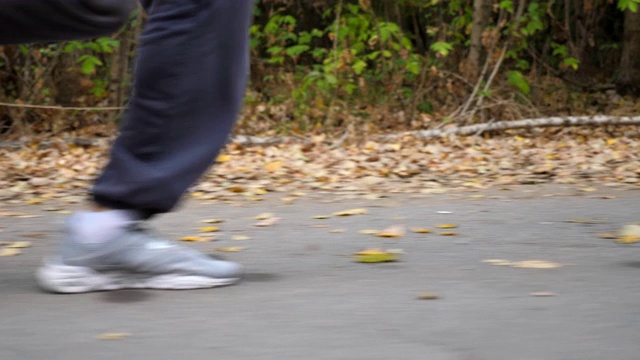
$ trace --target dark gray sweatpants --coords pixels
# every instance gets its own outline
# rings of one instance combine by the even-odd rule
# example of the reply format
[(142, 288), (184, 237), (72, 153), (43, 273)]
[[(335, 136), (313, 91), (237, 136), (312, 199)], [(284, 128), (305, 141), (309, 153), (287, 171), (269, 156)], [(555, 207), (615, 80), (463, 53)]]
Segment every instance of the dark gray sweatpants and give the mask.
[[(254, 0), (142, 0), (149, 17), (137, 55), (134, 89), (121, 130), (112, 150), (110, 160), (91, 192), (97, 204), (112, 208), (137, 210), (147, 216), (171, 210), (188, 187), (194, 183), (210, 166), (227, 139), (243, 100), (248, 72), (248, 33)], [(127, 19), (135, 4), (135, 0), (0, 0), (0, 44), (51, 41), (102, 36), (117, 30)]]

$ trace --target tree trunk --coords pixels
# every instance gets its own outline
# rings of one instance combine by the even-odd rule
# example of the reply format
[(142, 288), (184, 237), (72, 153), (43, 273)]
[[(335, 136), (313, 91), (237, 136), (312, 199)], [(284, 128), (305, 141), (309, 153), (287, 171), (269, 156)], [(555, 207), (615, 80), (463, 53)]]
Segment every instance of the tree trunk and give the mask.
[(640, 11), (634, 12), (627, 10), (625, 14), (624, 33), (623, 51), (616, 84), (618, 92), (622, 94), (628, 94), (636, 96), (640, 96)]
[(482, 36), (490, 15), (491, 13), (491, 0), (474, 0), (473, 5), (473, 19), (472, 30), (470, 40), (470, 48), (468, 56), (468, 76), (473, 79), (477, 78), (480, 66), (483, 47), (482, 44)]

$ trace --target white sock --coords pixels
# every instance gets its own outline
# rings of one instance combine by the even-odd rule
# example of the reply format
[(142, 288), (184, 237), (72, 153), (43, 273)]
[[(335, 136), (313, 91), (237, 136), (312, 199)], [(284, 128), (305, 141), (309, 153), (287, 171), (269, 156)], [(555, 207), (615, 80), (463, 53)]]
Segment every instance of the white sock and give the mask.
[(69, 218), (67, 222), (68, 231), (72, 233), (75, 241), (86, 244), (96, 244), (103, 243), (114, 238), (125, 231), (126, 228), (138, 220), (135, 212), (127, 210), (110, 210), (106, 211), (94, 212), (86, 211), (76, 213)]

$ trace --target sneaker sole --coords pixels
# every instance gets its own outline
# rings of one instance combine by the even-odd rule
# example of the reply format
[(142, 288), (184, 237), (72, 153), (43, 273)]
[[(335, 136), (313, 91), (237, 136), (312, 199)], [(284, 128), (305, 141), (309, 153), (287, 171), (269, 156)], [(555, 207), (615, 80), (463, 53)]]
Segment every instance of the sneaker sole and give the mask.
[(162, 274), (158, 275), (122, 272), (99, 272), (89, 268), (55, 264), (45, 264), (36, 272), (36, 279), (41, 288), (50, 292), (69, 294), (126, 289), (149, 289), (182, 290), (209, 288), (231, 285), (238, 282), (241, 278), (212, 278), (203, 276), (174, 274)]

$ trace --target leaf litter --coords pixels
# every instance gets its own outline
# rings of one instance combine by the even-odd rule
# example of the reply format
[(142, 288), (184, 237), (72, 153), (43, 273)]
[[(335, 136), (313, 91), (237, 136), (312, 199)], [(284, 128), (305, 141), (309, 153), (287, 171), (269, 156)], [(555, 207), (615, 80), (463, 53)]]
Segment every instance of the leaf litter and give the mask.
[[(385, 194), (396, 193), (431, 194), (492, 188), (506, 188), (511, 185), (552, 183), (574, 185), (579, 193), (592, 194), (594, 189), (601, 186), (637, 189), (640, 185), (640, 171), (636, 165), (640, 140), (633, 137), (612, 137), (604, 133), (600, 136), (581, 136), (578, 128), (560, 135), (530, 136), (515, 132), (495, 137), (447, 137), (425, 140), (406, 137), (393, 144), (367, 139), (334, 147), (331, 141), (291, 142), (268, 146), (251, 146), (231, 142), (217, 160), (217, 164), (193, 189), (192, 198), (199, 200), (231, 198), (250, 201), (268, 194), (326, 191), (340, 193)], [(55, 138), (33, 137), (27, 141), (29, 145), (14, 149), (0, 148), (0, 189), (6, 189), (1, 197), (15, 200), (44, 199), (41, 195), (71, 203), (79, 202), (94, 178), (105, 164), (109, 152), (108, 139), (97, 140), (94, 145), (74, 145), (70, 140), (75, 134), (61, 134)], [(253, 194), (245, 198), (244, 193)]]

